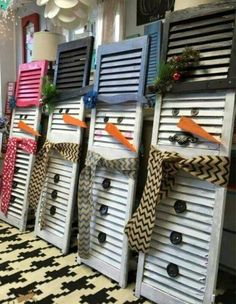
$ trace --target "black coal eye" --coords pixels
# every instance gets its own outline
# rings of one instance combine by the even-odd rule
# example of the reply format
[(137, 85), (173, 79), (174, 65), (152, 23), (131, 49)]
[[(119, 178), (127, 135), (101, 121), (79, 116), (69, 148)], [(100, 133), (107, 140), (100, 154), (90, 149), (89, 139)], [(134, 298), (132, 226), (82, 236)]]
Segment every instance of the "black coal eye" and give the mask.
[(22, 113), (20, 116), (20, 119), (24, 118), (23, 117)]
[(123, 117), (118, 117), (117, 120), (118, 125), (119, 124), (123, 121)]
[(104, 117), (104, 123), (107, 123), (109, 121), (109, 117)]
[(25, 119), (29, 118), (28, 117), (28, 115), (25, 115)]
[(60, 110), (59, 108), (59, 113), (62, 113), (63, 111), (62, 107)]
[(69, 109), (65, 109), (67, 110), (64, 112), (69, 113)]

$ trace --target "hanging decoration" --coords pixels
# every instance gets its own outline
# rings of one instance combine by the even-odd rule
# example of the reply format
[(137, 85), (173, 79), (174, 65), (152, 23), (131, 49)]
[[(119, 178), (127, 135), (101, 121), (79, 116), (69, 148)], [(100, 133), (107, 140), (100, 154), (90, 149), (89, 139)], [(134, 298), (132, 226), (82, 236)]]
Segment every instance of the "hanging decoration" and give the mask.
[(151, 86), (149, 86), (149, 91), (153, 93), (156, 92), (160, 94), (163, 94), (171, 90), (172, 87), (175, 82), (178, 82), (186, 78), (190, 75), (191, 71), (190, 69), (196, 65), (199, 61), (200, 57), (200, 52), (189, 47), (186, 47), (180, 55), (172, 57), (168, 60), (168, 62), (161, 65), (160, 68), (159, 76), (154, 80), (154, 84)]
[(7, 10), (9, 6), (11, 1), (9, 0), (0, 0), (0, 8), (5, 11)]
[(55, 26), (60, 26), (68, 30), (76, 28), (80, 26), (82, 27), (86, 24), (90, 7), (95, 6), (96, 4), (96, 0), (37, 0), (37, 5), (41, 6), (45, 5), (44, 17), (51, 19)]
[(12, 30), (12, 27), (13, 23), (17, 24), (15, 13), (16, 10), (33, 1), (31, 0), (0, 0), (0, 42), (3, 42), (5, 38), (9, 38), (9, 34)]

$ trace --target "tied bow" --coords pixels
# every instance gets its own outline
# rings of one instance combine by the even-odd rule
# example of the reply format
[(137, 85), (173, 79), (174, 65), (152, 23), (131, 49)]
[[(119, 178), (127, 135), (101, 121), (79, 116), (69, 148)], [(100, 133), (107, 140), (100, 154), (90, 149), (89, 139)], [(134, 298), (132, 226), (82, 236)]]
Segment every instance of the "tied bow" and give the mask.
[(41, 149), (38, 154), (34, 165), (31, 177), (29, 188), (29, 203), (30, 207), (36, 209), (39, 201), (43, 185), (46, 178), (47, 169), (49, 160), (49, 155), (52, 150), (56, 151), (64, 158), (73, 162), (77, 162), (79, 159), (79, 145), (75, 143), (54, 143), (46, 141)]
[(9, 139), (7, 146), (6, 155), (4, 160), (2, 178), (1, 201), (1, 211), (6, 215), (8, 211), (10, 202), (14, 175), (17, 149), (19, 148), (30, 154), (34, 154), (36, 153), (37, 145), (36, 141), (31, 139), (23, 138), (19, 138), (13, 137)]
[(175, 181), (175, 175), (179, 169), (189, 173), (193, 176), (219, 186), (227, 186), (229, 175), (229, 170), (230, 162), (228, 157), (220, 156), (200, 156), (188, 159), (181, 157), (178, 153), (170, 152), (161, 152), (152, 145), (150, 152), (148, 167), (148, 174), (146, 183), (140, 205), (127, 224), (125, 228), (125, 232), (128, 236), (128, 240), (131, 248), (146, 253), (148, 250), (150, 245), (152, 233), (155, 225), (156, 213), (156, 208), (160, 201), (168, 196), (169, 191), (173, 188)]
[(90, 225), (91, 217), (93, 209), (92, 186), (94, 180), (97, 167), (102, 167), (113, 170), (117, 171), (131, 178), (135, 177), (138, 165), (138, 158), (125, 158), (109, 160), (103, 158), (101, 155), (91, 151), (88, 151), (85, 168), (82, 171), (80, 175), (78, 190), (78, 197), (79, 235), (78, 248), (80, 257), (85, 259), (89, 259), (90, 237)]

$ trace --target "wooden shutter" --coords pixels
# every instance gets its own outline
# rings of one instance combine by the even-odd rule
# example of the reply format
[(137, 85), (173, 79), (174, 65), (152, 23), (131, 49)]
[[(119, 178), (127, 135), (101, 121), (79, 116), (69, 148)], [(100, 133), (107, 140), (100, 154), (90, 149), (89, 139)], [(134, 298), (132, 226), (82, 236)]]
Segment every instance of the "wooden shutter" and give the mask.
[[(149, 36), (150, 43), (148, 61), (147, 81), (146, 85), (152, 85), (159, 72), (160, 58), (161, 41), (162, 37), (162, 21), (158, 21), (151, 24), (146, 25), (144, 28), (144, 34)], [(147, 94), (146, 96), (150, 104), (154, 104), (156, 99), (155, 94)]]
[[(176, 184), (167, 199), (163, 200), (157, 207), (155, 228), (152, 236), (151, 247), (147, 254), (140, 253), (139, 258), (136, 289), (136, 296), (142, 295), (151, 300), (163, 304), (167, 303), (174, 304), (208, 304), (214, 302), (214, 291), (217, 273), (221, 235), (222, 231), (226, 189), (198, 179), (179, 171), (177, 175)], [(161, 101), (161, 97), (156, 104), (152, 142), (159, 149), (165, 151), (175, 151), (186, 157), (191, 157), (199, 155), (223, 155), (230, 156), (231, 143), (235, 110), (235, 93), (230, 91), (222, 92), (181, 94), (177, 96), (173, 94), (166, 95)], [(221, 123), (217, 126), (218, 134), (221, 138), (223, 145), (212, 145), (200, 142), (195, 145), (183, 146), (160, 139), (163, 129), (163, 118), (168, 117), (168, 123), (172, 122), (171, 132), (174, 132), (176, 121), (172, 121), (172, 116), (168, 114), (169, 108), (165, 106), (170, 103), (173, 107), (178, 106), (180, 116), (185, 115), (191, 116), (190, 110), (196, 106), (196, 99), (199, 111), (197, 117), (192, 117), (201, 125), (211, 128), (217, 123), (211, 123), (215, 119), (220, 119)], [(175, 277), (170, 277), (167, 272), (167, 268), (170, 263), (178, 266), (179, 274)], [(181, 233), (182, 242), (175, 246), (171, 241), (171, 233)], [(185, 203), (186, 211), (179, 213), (177, 209), (179, 200)], [(219, 99), (222, 105), (218, 110)], [(210, 106), (211, 112), (206, 112)], [(213, 101), (215, 107), (211, 107)], [(209, 120), (207, 125), (205, 119)], [(164, 112), (168, 116), (163, 116)]]
[(76, 89), (86, 86), (89, 82), (90, 70), (92, 57), (93, 45), (94, 37), (90, 37), (82, 39), (73, 41), (69, 43), (64, 43), (59, 45), (57, 51), (57, 57), (55, 74), (54, 78), (54, 82), (56, 86), (58, 91), (64, 91)]
[(40, 102), (39, 100), (41, 96), (41, 92), (42, 78), (47, 72), (47, 61), (36, 61), (29, 63), (21, 64), (19, 68), (18, 81), (17, 81), (15, 97), (16, 97), (16, 105), (21, 107), (39, 106)]
[[(69, 248), (71, 227), (77, 184), (77, 179), (79, 163), (73, 163), (64, 159), (63, 157), (56, 153), (51, 153), (47, 170), (47, 176), (42, 191), (36, 218), (35, 234), (58, 247), (61, 248), (63, 253), (67, 253)], [(83, 39), (60, 45), (58, 49), (57, 66), (55, 81), (57, 87), (61, 93), (68, 92), (68, 89), (80, 89), (83, 85), (87, 85), (89, 80), (91, 59), (93, 44), (93, 37)], [(82, 140), (83, 130), (79, 127), (65, 124), (62, 116), (66, 113), (84, 121), (84, 107), (82, 98), (73, 98), (65, 101), (61, 98), (50, 117), (48, 125), (47, 140), (55, 143), (66, 142), (81, 144)], [(87, 61), (83, 62), (83, 69), (79, 70), (84, 80), (73, 85), (73, 87), (62, 87), (58, 82), (62, 66), (64, 72), (68, 62), (68, 67), (70, 67), (69, 62), (76, 62), (82, 50)], [(44, 205), (46, 210), (45, 225), (44, 229), (40, 231), (41, 212)], [(76, 75), (68, 74), (71, 80), (76, 79)], [(57, 198), (53, 200), (52, 195), (53, 191), (57, 193)], [(59, 182), (54, 181), (55, 175), (59, 175)], [(53, 206), (55, 211), (52, 215), (50, 211)], [(64, 61), (64, 54), (66, 54), (67, 61)]]
[[(43, 77), (47, 72), (47, 61), (37, 61), (30, 63), (20, 65), (19, 70), (19, 76), (17, 84), (16, 96), (17, 100), (24, 103), (24, 107), (16, 107), (13, 111), (10, 132), (10, 137), (29, 138), (36, 140), (38, 139), (30, 134), (26, 133), (17, 127), (19, 121), (21, 120), (31, 127), (35, 130), (39, 130), (40, 119), (41, 117), (41, 112), (39, 108), (31, 105), (31, 101), (38, 102), (41, 96), (41, 82), (40, 77)], [(27, 199), (29, 182), (34, 160), (34, 155), (27, 153), (18, 148), (16, 158), (16, 167), (18, 170), (14, 173), (13, 182), (17, 183), (16, 189), (12, 189), (12, 195), (15, 199), (10, 204), (7, 216), (0, 212), (0, 219), (18, 228), (23, 231), (26, 227), (28, 212), (28, 201)], [(22, 76), (27, 74), (27, 79), (28, 87), (34, 86), (33, 92), (37, 92), (37, 98), (33, 99), (21, 98), (21, 93), (26, 85), (22, 83), (26, 82), (25, 81)], [(37, 82), (34, 74), (35, 70), (37, 73)]]
[(156, 77), (157, 77), (159, 71), (160, 57), (160, 49), (162, 34), (162, 21), (159, 21), (149, 24), (144, 27), (144, 34), (149, 36), (150, 42), (149, 55), (148, 62), (147, 83), (147, 85), (151, 85)]
[[(96, 174), (92, 189), (94, 205), (94, 213), (91, 222), (91, 253), (90, 258), (86, 260), (78, 258), (78, 261), (88, 265), (118, 282), (120, 286), (125, 287), (127, 283), (128, 265), (128, 244), (124, 229), (125, 224), (131, 216), (135, 194), (136, 181), (123, 175), (123, 174), (102, 168), (98, 168)], [(116, 43), (100, 46), (98, 50), (96, 77), (96, 81), (93, 89), (100, 94), (113, 97), (118, 94), (132, 93), (142, 95), (144, 94), (146, 79), (146, 72), (148, 45), (148, 41), (147, 37), (142, 37)], [(142, 124), (142, 104), (131, 100), (129, 102), (120, 104), (109, 104), (101, 102), (97, 102), (96, 109), (92, 109), (89, 141), (89, 145), (88, 149), (100, 154), (105, 158), (109, 159), (133, 157), (137, 157), (138, 154), (130, 152), (127, 148), (120, 144), (104, 131), (105, 122), (110, 122), (116, 125), (126, 138), (139, 150)], [(111, 187), (105, 190), (102, 185), (103, 179), (109, 179)], [(108, 214), (104, 216), (99, 212), (102, 205), (108, 206)], [(101, 233), (106, 234), (106, 239), (105, 243), (100, 243), (98, 238)]]
[(235, 17), (236, 3), (232, 1), (226, 1), (221, 3), (204, 5), (197, 8), (189, 8), (185, 10), (178, 11), (167, 14), (164, 27), (163, 46), (163, 52), (162, 57), (163, 61), (168, 60), (173, 56), (180, 55), (185, 47), (188, 46), (200, 51), (200, 60), (198, 65), (192, 69), (190, 74), (184, 82), (174, 85), (174, 91), (181, 92), (191, 90), (216, 89), (235, 88), (235, 80), (236, 76), (235, 67), (235, 55), (236, 40)]

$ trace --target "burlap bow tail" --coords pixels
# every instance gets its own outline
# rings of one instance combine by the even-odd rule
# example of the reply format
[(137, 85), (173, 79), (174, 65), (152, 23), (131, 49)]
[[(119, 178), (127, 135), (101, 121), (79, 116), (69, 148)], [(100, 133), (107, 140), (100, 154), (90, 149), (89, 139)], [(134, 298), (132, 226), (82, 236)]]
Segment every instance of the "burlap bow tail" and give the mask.
[(97, 167), (102, 167), (120, 172), (123, 174), (132, 178), (135, 176), (138, 164), (138, 158), (126, 158), (110, 160), (105, 159), (99, 154), (95, 153), (91, 151), (88, 151), (85, 168), (82, 171), (80, 175), (78, 190), (78, 199), (79, 235), (78, 248), (79, 256), (85, 259), (89, 258), (90, 240), (90, 224), (93, 208), (93, 200), (92, 187)]
[(149, 248), (152, 234), (154, 228), (156, 216), (156, 208), (160, 201), (168, 196), (168, 192), (173, 188), (175, 181), (175, 175), (179, 169), (183, 170), (198, 178), (220, 186), (226, 186), (228, 182), (230, 161), (228, 157), (220, 156), (200, 156), (188, 159), (181, 157), (178, 153), (158, 151), (153, 145), (150, 152), (148, 168), (148, 176), (140, 205), (129, 221), (125, 228), (125, 231), (128, 236), (130, 247), (138, 251), (147, 252)]
[(62, 157), (73, 162), (77, 162), (79, 159), (79, 145), (75, 143), (54, 143), (46, 141), (41, 149), (38, 154), (34, 165), (31, 177), (29, 188), (29, 203), (30, 207), (36, 209), (39, 201), (42, 189), (46, 176), (49, 159), (50, 153), (53, 150), (57, 151)]

